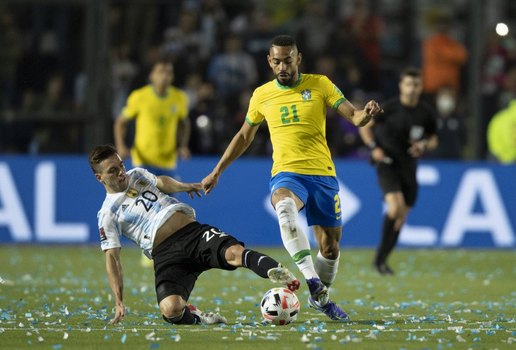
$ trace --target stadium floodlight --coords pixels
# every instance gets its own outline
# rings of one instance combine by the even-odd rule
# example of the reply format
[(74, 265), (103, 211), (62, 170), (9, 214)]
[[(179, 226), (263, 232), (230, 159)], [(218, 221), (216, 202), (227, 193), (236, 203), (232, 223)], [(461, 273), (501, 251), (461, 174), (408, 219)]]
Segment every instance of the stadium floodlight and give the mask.
[(505, 23), (501, 22), (500, 22), (496, 24), (496, 29), (495, 27), (496, 33), (500, 36), (505, 36), (509, 33), (509, 29), (507, 25)]

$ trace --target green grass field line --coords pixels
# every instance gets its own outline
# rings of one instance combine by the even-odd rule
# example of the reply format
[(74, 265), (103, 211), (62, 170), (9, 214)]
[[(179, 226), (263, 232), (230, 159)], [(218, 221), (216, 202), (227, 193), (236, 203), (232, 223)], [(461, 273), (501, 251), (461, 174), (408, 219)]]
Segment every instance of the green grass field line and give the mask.
[[(98, 247), (52, 246), (0, 246), (0, 276), (5, 283), (0, 283), (0, 349), (208, 349), (338, 349), (348, 347), (362, 349), (516, 349), (516, 261), (514, 252), (506, 250), (418, 250), (400, 249), (394, 253), (391, 263), (397, 275), (386, 277), (378, 275), (371, 267), (372, 249), (346, 249), (342, 251), (338, 278), (331, 290), (331, 298), (350, 314), (352, 321), (345, 323), (334, 322), (307, 306), (307, 291), (304, 283), (297, 293), (302, 305), (298, 319), (291, 325), (276, 327), (262, 324), (258, 305), (262, 295), (274, 285), (243, 268), (233, 272), (212, 270), (200, 276), (190, 301), (203, 310), (221, 312), (228, 320), (228, 324), (220, 326), (173, 326), (162, 321), (155, 300), (152, 268), (140, 266), (140, 253), (136, 249), (124, 248), (122, 253), (125, 281), (125, 302), (129, 312), (122, 324), (112, 326), (107, 323), (112, 315), (113, 302), (105, 273), (104, 256)], [(276, 258), (299, 275), (297, 270), (283, 249), (260, 249)]]

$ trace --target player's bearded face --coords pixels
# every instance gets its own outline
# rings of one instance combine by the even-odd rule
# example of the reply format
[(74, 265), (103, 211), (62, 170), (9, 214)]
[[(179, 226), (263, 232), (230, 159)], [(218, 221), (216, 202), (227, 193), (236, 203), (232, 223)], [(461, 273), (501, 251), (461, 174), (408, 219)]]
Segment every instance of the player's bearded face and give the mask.
[(291, 86), (298, 80), (298, 67), (301, 57), (296, 48), (294, 47), (273, 46), (270, 50), (268, 57), (269, 64), (278, 82), (284, 86)]

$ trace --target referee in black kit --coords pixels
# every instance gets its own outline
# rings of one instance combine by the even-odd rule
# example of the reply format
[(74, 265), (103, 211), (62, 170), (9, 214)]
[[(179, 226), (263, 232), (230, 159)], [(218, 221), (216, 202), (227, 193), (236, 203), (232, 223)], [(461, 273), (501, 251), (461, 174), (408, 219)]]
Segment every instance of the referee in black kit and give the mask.
[(437, 147), (438, 141), (436, 133), (436, 117), (432, 107), (420, 100), (422, 89), (422, 81), (420, 69), (410, 67), (401, 72), (399, 84), (400, 96), (381, 104), (385, 112), (378, 116), (365, 127), (359, 129), (362, 140), (371, 151), (371, 159), (376, 168), (379, 184), (383, 192), (387, 208), (384, 218), (382, 229), (382, 237), (374, 259), (374, 267), (382, 276), (395, 273), (387, 264), (387, 259), (397, 242), (401, 228), (407, 217), (409, 211), (414, 205), (417, 199), (418, 187), (416, 176), (418, 158), (428, 151)]

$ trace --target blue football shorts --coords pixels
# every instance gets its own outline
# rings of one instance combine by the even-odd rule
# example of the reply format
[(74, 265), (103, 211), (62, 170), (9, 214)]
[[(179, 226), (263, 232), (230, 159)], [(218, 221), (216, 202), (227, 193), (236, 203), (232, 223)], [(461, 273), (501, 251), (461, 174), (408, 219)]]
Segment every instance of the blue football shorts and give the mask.
[(304, 175), (288, 172), (281, 172), (272, 177), (269, 185), (271, 193), (280, 188), (285, 188), (296, 194), (304, 204), (305, 215), (309, 226), (318, 225), (325, 227), (335, 227), (342, 226), (342, 216), (341, 205), (339, 195), (339, 186), (336, 177), (329, 176)]

